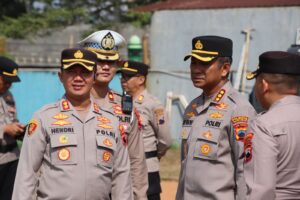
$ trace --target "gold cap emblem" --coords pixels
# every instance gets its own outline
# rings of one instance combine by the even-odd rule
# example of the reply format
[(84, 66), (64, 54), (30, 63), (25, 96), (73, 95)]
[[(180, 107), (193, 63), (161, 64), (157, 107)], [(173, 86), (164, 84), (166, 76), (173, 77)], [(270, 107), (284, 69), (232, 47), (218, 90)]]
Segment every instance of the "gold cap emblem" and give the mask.
[(195, 44), (195, 48), (198, 49), (202, 49), (203, 47), (203, 45), (199, 39)]
[(74, 53), (74, 57), (77, 59), (79, 59), (83, 58), (83, 53), (79, 50)]
[(105, 35), (101, 42), (102, 47), (106, 50), (112, 50), (115, 45), (115, 42), (113, 37), (111, 33), (109, 31), (109, 33)]
[(128, 62), (125, 62), (124, 67), (127, 68), (128, 66)]

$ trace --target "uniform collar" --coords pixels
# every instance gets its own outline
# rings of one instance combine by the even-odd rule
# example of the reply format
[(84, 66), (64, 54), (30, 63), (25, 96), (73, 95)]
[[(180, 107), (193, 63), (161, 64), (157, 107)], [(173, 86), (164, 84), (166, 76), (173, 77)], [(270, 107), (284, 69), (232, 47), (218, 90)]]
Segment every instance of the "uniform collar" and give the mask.
[(227, 81), (217, 92), (209, 97), (205, 97), (203, 93), (200, 95), (198, 100), (197, 105), (198, 105), (196, 109), (198, 113), (199, 113), (204, 110), (212, 103), (220, 106), (225, 105), (224, 102), (224, 101), (226, 98), (226, 96), (230, 96), (232, 92), (231, 89), (232, 89), (232, 85), (231, 85), (230, 81)]
[(269, 111), (275, 108), (276, 107), (277, 107), (293, 103), (300, 103), (300, 97), (295, 95), (288, 95), (280, 99), (273, 103), (269, 109)]
[[(77, 112), (69, 101), (64, 95), (63, 97), (59, 102), (60, 111), (63, 112), (72, 112), (73, 115), (81, 121), (81, 119)], [(89, 109), (89, 113), (86, 118), (85, 121), (87, 121), (94, 117), (95, 116), (91, 113), (96, 113), (101, 114), (100, 111), (100, 107), (94, 102), (93, 98), (90, 98), (91, 102), (91, 105)]]

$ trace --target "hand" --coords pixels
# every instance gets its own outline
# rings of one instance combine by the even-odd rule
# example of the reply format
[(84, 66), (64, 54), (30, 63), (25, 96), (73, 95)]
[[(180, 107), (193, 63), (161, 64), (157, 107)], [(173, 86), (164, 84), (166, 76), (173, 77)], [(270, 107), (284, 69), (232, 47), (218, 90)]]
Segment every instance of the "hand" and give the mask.
[(5, 126), (4, 127), (4, 133), (13, 137), (19, 136), (25, 132), (25, 126), (17, 122), (13, 122), (15, 123), (8, 124)]

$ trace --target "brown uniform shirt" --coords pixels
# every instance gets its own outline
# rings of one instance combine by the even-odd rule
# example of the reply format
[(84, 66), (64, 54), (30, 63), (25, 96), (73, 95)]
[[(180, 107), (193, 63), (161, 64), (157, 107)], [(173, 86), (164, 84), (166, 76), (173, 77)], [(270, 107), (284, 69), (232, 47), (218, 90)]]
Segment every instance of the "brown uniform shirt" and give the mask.
[[(148, 175), (146, 170), (146, 163), (144, 151), (143, 137), (142, 136), (141, 130), (139, 127), (138, 120), (135, 112), (133, 111), (131, 115), (126, 114), (122, 112), (121, 104), (121, 100), (122, 96), (116, 92), (111, 89), (105, 98), (105, 102), (103, 105), (99, 104), (102, 108), (110, 111), (119, 118), (120, 125), (122, 126), (122, 130), (125, 130), (121, 134), (122, 136), (123, 144), (128, 147), (129, 156), (130, 160), (130, 168), (132, 179), (133, 184), (134, 200), (147, 200), (146, 194), (148, 187)], [(100, 103), (96, 98), (95, 100), (96, 103)]]
[(0, 150), (1, 148), (0, 155), (0, 164), (4, 164), (18, 159), (20, 153), (18, 148), (16, 144), (16, 140), (14, 139), (15, 138), (4, 133), (3, 129), (5, 125), (18, 121), (16, 117), (16, 112), (10, 110), (15, 110), (14, 101), (12, 94), (9, 91), (4, 94), (0, 96)]
[(247, 157), (245, 161), (245, 177), (248, 189), (247, 199), (256, 200), (269, 200), (300, 199), (300, 131), (300, 97), (296, 96), (286, 96), (272, 105), (268, 111), (258, 116), (253, 122), (250, 127), (250, 131), (245, 142), (245, 153)]
[(96, 104), (92, 103), (85, 120), (83, 120), (67, 99), (63, 99), (56, 103), (47, 105), (35, 113), (27, 129), (22, 148), (14, 187), (13, 200), (27, 200), (32, 199), (36, 186), (37, 199), (59, 199), (82, 200), (104, 200), (116, 199), (133, 200), (130, 172), (130, 166), (127, 148), (122, 144), (118, 127), (118, 119), (110, 113), (100, 109)]
[(191, 102), (186, 109), (184, 116), (182, 131), (182, 161), (179, 182), (176, 199), (179, 200), (197, 200), (201, 199), (218, 200), (222, 199), (226, 200), (245, 199), (246, 191), (246, 187), (243, 174), (243, 150), (244, 152), (243, 140), (247, 130), (249, 121), (256, 115), (255, 111), (248, 101), (235, 90), (228, 81), (215, 95), (210, 98), (204, 99), (203, 94), (198, 97)]

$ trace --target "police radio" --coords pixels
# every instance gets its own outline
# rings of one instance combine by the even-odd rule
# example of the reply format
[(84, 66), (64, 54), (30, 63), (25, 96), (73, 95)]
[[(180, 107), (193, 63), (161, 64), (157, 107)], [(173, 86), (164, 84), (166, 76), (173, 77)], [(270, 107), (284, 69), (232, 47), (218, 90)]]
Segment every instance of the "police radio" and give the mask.
[(133, 105), (132, 96), (131, 96), (127, 94), (125, 93), (127, 92), (123, 92), (122, 99), (122, 103), (121, 101), (122, 106), (122, 110), (124, 114), (126, 114), (131, 115), (133, 107)]

